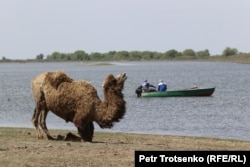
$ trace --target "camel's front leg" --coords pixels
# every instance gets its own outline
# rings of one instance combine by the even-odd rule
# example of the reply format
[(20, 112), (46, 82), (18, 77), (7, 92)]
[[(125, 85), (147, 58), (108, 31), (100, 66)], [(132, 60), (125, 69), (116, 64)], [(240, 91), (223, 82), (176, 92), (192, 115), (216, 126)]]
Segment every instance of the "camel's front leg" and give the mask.
[(84, 124), (80, 127), (77, 127), (79, 135), (81, 136), (82, 140), (88, 142), (92, 142), (94, 131), (94, 126), (93, 122), (88, 122), (90, 123), (82, 123)]
[(89, 134), (87, 136), (87, 137), (90, 142), (92, 141), (94, 132), (94, 126), (93, 122), (89, 122), (88, 124), (87, 122), (87, 127), (85, 133)]
[(49, 140), (55, 140), (50, 134), (47, 128), (46, 121), (46, 119), (48, 112), (47, 110), (42, 110), (41, 113), (40, 117), (38, 118), (40, 118), (39, 121), (40, 127), (41, 127), (43, 131), (46, 135)]
[(41, 111), (37, 109), (37, 106), (34, 110), (34, 113), (31, 120), (33, 124), (36, 129), (37, 138), (39, 139), (43, 139), (43, 136), (39, 128), (38, 123), (38, 119)]

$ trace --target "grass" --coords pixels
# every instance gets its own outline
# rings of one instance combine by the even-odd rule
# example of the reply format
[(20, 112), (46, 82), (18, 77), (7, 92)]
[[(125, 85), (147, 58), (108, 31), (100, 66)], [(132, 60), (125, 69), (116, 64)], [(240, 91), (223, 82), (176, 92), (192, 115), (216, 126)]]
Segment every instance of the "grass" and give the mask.
[[(213, 138), (193, 137), (178, 136), (158, 135), (132, 134), (126, 133), (112, 133), (96, 132), (92, 143), (71, 142), (59, 141), (53, 141), (45, 139), (41, 140), (36, 138), (34, 129), (18, 128), (0, 128), (0, 140), (1, 144), (0, 149), (0, 167), (25, 166), (25, 167), (34, 166), (38, 167), (47, 166), (51, 166), (55, 167), (64, 166), (83, 166), (87, 167), (102, 166), (134, 166), (134, 150), (163, 150), (165, 151), (170, 150), (250, 150), (250, 141), (230, 140), (219, 139)], [(59, 134), (64, 135), (69, 131), (57, 130), (51, 130), (51, 134), (55, 136)]]

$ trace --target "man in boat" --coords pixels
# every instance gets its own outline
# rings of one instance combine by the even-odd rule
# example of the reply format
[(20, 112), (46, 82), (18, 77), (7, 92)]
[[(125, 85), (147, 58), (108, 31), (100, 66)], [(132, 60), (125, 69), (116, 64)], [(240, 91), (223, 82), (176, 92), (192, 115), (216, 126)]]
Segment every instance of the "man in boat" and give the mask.
[(135, 91), (135, 92), (137, 95), (137, 97), (141, 97), (142, 90), (142, 86), (139, 86)]
[(156, 87), (155, 86), (150, 84), (146, 79), (136, 90), (135, 92), (137, 95), (137, 97), (140, 97), (142, 92), (152, 92), (156, 91)]
[(148, 82), (146, 79), (142, 84), (141, 87), (142, 85), (142, 91), (145, 92), (152, 92), (156, 91), (156, 87)]
[(163, 80), (159, 80), (159, 82), (157, 90), (160, 92), (162, 92), (167, 90), (167, 86), (166, 82), (165, 84)]

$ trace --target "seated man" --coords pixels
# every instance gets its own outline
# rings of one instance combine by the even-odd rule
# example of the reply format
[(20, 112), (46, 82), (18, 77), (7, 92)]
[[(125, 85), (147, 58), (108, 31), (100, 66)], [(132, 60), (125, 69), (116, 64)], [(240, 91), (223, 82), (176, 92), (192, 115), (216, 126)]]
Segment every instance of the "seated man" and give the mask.
[(146, 79), (135, 91), (135, 92), (137, 95), (137, 97), (140, 97), (142, 92), (150, 92), (157, 91), (155, 89), (156, 87), (155, 86), (148, 83)]
[(149, 82), (148, 83), (146, 79), (142, 84), (142, 86), (141, 84), (143, 92), (154, 92), (156, 88), (153, 84), (152, 86)]
[(158, 85), (158, 89), (156, 89), (160, 92), (166, 91), (167, 89), (167, 84), (163, 82), (165, 81), (161, 80), (160, 80)]

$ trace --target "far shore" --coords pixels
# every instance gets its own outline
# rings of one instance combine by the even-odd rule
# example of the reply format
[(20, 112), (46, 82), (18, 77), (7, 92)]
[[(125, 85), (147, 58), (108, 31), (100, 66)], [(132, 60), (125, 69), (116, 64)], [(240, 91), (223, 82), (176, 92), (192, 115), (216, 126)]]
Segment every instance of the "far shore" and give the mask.
[[(121, 133), (95, 132), (92, 143), (79, 142), (57, 141), (49, 140), (45, 138), (41, 140), (36, 138), (36, 134), (33, 128), (7, 128), (2, 127), (0, 130), (0, 140), (1, 144), (0, 149), (0, 161), (1, 167), (18, 166), (66, 166), (134, 166), (134, 154), (135, 150), (153, 151), (188, 150), (236, 150), (250, 150), (250, 141), (201, 137), (174, 136), (168, 135), (155, 135), (143, 134)], [(52, 136), (65, 135), (70, 131), (64, 130), (50, 130)], [(77, 134), (74, 130), (70, 132)]]
[(113, 65), (110, 62), (114, 61), (117, 62), (142, 61), (140, 62), (147, 61), (167, 61), (165, 62), (172, 61), (198, 61), (217, 62), (228, 62), (246, 64), (250, 64), (250, 54), (237, 54), (239, 55), (225, 56), (219, 55), (211, 56), (203, 58), (198, 58), (188, 57), (182, 56), (184, 57), (179, 57), (172, 59), (160, 59), (142, 60), (99, 60), (81, 61), (65, 61), (67, 60), (49, 61), (44, 59), (44, 60), (29, 59), (27, 60), (23, 59), (17, 60), (0, 60), (0, 63), (42, 63), (65, 62), (78, 62), (83, 64), (81, 65), (91, 65), (95, 66), (108, 65)]

